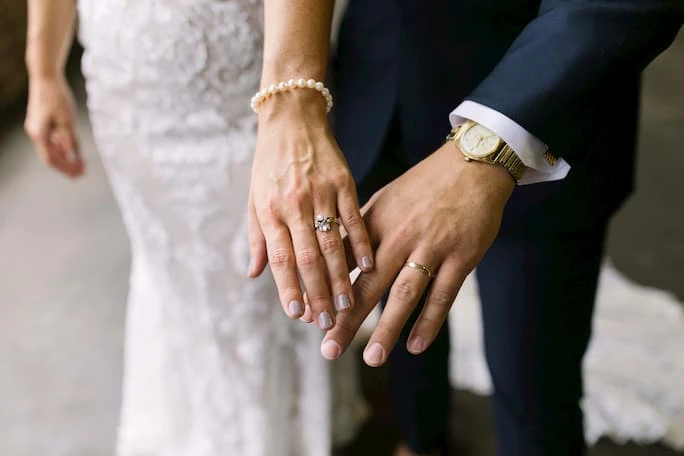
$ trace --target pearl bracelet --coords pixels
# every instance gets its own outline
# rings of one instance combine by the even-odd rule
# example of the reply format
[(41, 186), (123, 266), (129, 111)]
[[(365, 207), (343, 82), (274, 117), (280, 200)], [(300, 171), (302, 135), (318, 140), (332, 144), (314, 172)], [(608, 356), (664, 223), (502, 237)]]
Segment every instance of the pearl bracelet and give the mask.
[(277, 84), (273, 84), (266, 88), (262, 89), (253, 96), (250, 104), (253, 111), (258, 112), (259, 105), (272, 95), (296, 89), (303, 88), (313, 89), (319, 92), (325, 100), (326, 104), (326, 113), (330, 112), (333, 106), (333, 98), (330, 92), (322, 82), (318, 82), (312, 79), (297, 79), (299, 80), (290, 79), (290, 80), (281, 82)]

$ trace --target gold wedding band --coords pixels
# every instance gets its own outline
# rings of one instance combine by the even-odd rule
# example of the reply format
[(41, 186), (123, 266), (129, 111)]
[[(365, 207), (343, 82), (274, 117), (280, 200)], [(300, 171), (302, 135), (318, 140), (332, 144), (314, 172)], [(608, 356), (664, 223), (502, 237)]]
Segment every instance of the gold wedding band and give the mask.
[(425, 274), (428, 278), (429, 279), (433, 278), (433, 274), (431, 270), (427, 266), (417, 263), (411, 261), (407, 261), (404, 266), (407, 267), (415, 269)]

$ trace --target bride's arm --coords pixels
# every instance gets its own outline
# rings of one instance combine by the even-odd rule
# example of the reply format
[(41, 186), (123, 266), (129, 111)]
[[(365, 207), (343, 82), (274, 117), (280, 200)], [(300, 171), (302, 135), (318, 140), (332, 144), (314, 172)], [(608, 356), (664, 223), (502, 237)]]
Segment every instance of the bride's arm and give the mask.
[(333, 0), (264, 0), (265, 31), (262, 82), (262, 88), (276, 82), (298, 77), (311, 78), (320, 81), (324, 80), (327, 65), (333, 6)]
[(31, 76), (53, 77), (63, 73), (67, 57), (73, 40), (76, 11), (75, 0), (28, 0), (28, 25), (26, 59), (28, 69)]
[[(273, 95), (258, 105), (259, 132), (253, 170), (250, 197), (250, 243), (252, 255), (251, 276), (260, 275), (268, 258), (286, 314), (294, 318), (302, 317), (304, 311), (303, 296), (298, 277), (299, 272), (311, 306), (312, 316), (321, 329), (329, 329), (334, 323), (333, 303), (337, 311), (349, 309), (354, 304), (341, 235), (335, 225), (330, 232), (315, 231), (314, 224), (315, 215), (339, 216), (348, 234), (355, 258), (349, 260), (368, 272), (373, 266), (371, 246), (360, 214), (354, 182), (345, 159), (330, 131), (326, 116), (326, 101), (319, 91), (306, 88), (297, 88)], [(332, 0), (265, 0), (265, 36), (262, 87), (294, 79), (325, 81), (333, 4)]]
[(64, 74), (66, 62), (73, 40), (76, 11), (74, 0), (28, 0), (28, 26), (26, 60), (29, 77), (29, 98), (25, 128), (40, 156), (47, 163), (68, 176), (75, 177), (83, 174), (84, 164), (79, 154), (75, 128), (76, 112), (72, 95)]

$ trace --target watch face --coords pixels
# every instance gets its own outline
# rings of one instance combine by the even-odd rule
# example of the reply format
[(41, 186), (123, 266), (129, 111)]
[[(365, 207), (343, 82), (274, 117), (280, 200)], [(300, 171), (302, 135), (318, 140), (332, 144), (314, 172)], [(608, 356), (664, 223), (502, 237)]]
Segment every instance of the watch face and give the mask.
[(485, 127), (479, 124), (475, 124), (462, 134), (460, 141), (460, 145), (464, 152), (476, 158), (482, 158), (492, 154), (496, 151), (502, 141), (500, 137)]

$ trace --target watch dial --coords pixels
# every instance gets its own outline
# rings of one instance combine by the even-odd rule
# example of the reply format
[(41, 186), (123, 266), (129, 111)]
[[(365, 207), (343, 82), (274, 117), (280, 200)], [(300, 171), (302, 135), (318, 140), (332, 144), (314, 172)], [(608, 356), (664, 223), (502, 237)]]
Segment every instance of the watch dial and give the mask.
[(475, 124), (466, 131), (461, 137), (460, 144), (465, 152), (475, 157), (485, 157), (495, 152), (500, 144), (501, 140), (495, 133), (483, 126), (478, 124)]

